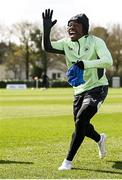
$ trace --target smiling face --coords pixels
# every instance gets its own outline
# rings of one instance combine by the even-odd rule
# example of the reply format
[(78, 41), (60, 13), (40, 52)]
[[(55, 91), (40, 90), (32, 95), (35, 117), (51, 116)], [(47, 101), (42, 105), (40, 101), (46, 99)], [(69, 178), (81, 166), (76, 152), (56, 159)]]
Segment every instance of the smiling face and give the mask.
[(69, 35), (69, 37), (70, 37), (72, 41), (76, 41), (82, 37), (83, 36), (84, 36), (83, 28), (82, 24), (77, 22), (78, 21), (70, 21), (68, 25), (67, 31)]

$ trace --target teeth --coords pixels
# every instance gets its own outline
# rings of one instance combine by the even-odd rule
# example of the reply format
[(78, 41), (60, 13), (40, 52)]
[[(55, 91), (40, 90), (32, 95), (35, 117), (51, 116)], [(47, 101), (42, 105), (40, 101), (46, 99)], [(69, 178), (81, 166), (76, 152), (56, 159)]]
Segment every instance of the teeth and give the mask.
[(69, 33), (72, 35), (76, 34), (77, 33), (71, 32)]

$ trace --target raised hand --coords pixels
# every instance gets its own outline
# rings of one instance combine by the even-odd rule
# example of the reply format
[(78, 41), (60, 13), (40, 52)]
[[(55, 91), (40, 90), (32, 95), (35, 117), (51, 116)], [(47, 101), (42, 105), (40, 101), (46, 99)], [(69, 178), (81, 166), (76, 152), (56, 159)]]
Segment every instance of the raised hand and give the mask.
[(56, 24), (57, 20), (52, 21), (53, 10), (47, 9), (46, 8), (45, 12), (42, 13), (43, 23), (44, 27), (46, 28), (50, 28), (50, 29)]

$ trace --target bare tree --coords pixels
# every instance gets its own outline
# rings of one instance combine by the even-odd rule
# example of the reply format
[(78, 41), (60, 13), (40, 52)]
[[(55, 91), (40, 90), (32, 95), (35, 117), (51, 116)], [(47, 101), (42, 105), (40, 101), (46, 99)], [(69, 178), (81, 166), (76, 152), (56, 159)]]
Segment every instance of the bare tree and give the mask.
[(109, 34), (107, 29), (103, 27), (92, 27), (91, 32), (93, 34), (101, 38), (105, 41), (107, 42), (107, 37), (108, 39)]
[(114, 72), (113, 70), (114, 75), (121, 75), (122, 77), (122, 29), (118, 23), (117, 25), (113, 25), (111, 28), (111, 30), (108, 40), (108, 45), (111, 51), (114, 62), (114, 70), (113, 68)]
[(31, 51), (30, 53), (31, 45), (31, 38), (30, 34), (32, 33), (34, 25), (28, 22), (24, 22), (20, 23), (13, 25), (13, 29), (15, 34), (16, 34), (16, 36), (20, 42), (20, 44), (22, 44), (24, 48), (24, 53), (23, 51), (25, 59), (26, 78), (28, 81), (29, 77), (29, 69), (30, 55)]
[(8, 72), (12, 72), (13, 76), (14, 79), (18, 79), (21, 80), (23, 71), (24, 68), (25, 70), (24, 59), (22, 55), (23, 47), (21, 46), (17, 46), (17, 45), (13, 43), (9, 43), (9, 48), (5, 58), (6, 71)]

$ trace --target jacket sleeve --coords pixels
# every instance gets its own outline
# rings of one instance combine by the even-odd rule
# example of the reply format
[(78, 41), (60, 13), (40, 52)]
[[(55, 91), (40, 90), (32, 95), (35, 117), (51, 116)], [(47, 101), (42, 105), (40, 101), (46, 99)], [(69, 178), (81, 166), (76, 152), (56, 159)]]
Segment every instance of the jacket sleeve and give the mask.
[(105, 43), (102, 39), (98, 38), (95, 38), (95, 50), (97, 55), (97, 59), (91, 60), (82, 60), (84, 64), (84, 69), (91, 68), (107, 68), (113, 64), (113, 62), (112, 57)]
[(47, 29), (46, 28), (44, 25), (43, 29), (42, 44), (42, 49), (46, 51), (51, 53), (64, 54), (64, 50), (63, 49), (59, 50), (59, 49), (52, 46), (50, 38), (50, 31)]

